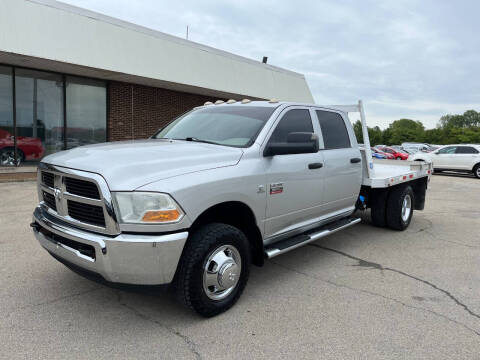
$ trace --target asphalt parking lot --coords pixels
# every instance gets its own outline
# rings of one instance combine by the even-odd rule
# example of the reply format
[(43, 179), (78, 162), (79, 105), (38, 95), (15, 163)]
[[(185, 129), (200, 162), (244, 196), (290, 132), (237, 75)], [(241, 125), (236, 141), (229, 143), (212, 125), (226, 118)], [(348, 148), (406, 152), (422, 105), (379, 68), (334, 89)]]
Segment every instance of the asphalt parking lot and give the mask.
[(81, 358), (203, 358), (247, 358), (406, 359), (480, 359), (480, 180), (467, 176), (435, 175), (430, 183), (425, 212), (415, 212), (411, 227), (405, 233), (379, 229), (363, 223), (267, 262), (264, 268), (253, 267), (249, 283), (239, 302), (228, 312), (212, 319), (203, 319), (179, 305), (166, 294), (141, 294), (109, 288), (83, 279), (50, 257), (35, 240), (29, 227), (32, 211), (37, 201), (34, 182), (0, 184), (0, 358)]

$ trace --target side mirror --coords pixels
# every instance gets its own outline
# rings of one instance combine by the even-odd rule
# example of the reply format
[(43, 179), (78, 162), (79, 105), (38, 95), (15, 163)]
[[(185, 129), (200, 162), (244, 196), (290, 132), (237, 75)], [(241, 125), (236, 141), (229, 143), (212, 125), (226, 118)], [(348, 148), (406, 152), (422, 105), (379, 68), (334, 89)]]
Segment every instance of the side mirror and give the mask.
[(288, 134), (287, 138), (287, 142), (274, 142), (267, 144), (267, 145), (264, 151), (264, 156), (286, 155), (289, 154), (316, 153), (319, 149), (319, 143), (318, 136), (312, 133), (306, 132), (293, 132)]

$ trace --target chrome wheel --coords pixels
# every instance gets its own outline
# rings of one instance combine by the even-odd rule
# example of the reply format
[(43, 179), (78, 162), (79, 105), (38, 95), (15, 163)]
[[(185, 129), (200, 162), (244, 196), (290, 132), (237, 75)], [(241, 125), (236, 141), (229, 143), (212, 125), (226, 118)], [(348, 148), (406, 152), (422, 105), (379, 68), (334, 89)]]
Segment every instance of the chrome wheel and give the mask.
[(235, 288), (240, 278), (241, 270), (241, 257), (239, 251), (232, 245), (222, 245), (213, 251), (208, 258), (204, 267), (203, 282), (203, 287), (206, 294), (211, 300), (221, 300), (227, 297)]
[(20, 160), (17, 155), (17, 161), (15, 161), (15, 154), (14, 150), (5, 150), (0, 153), (0, 165), (5, 166), (17, 166), (20, 164)]
[(478, 166), (476, 170), (476, 177), (479, 178), (480, 178), (480, 166)]
[(403, 200), (401, 214), (402, 220), (405, 222), (407, 222), (410, 216), (412, 208), (412, 201), (411, 196), (407, 194), (404, 198)]

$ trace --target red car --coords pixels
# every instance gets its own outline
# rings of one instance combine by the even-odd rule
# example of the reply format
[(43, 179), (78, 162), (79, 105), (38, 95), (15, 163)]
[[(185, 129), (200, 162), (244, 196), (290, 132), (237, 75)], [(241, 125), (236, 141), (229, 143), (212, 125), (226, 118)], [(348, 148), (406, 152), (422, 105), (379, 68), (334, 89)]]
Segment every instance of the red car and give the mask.
[(386, 160), (387, 159), (392, 160), (396, 158), (391, 154), (386, 152), (385, 152), (378, 147), (374, 147), (373, 149), (372, 147), (372, 151), (374, 151), (378, 154), (380, 154), (384, 156)]
[(27, 137), (17, 136), (17, 162), (15, 162), (14, 149), (14, 136), (6, 130), (0, 128), (0, 165), (4, 166), (7, 165), (13, 166), (14, 165), (19, 165), (22, 161), (29, 160), (35, 160), (40, 159), (43, 157), (45, 150), (40, 138)]
[(379, 150), (390, 155), (392, 155), (392, 158), (398, 160), (407, 160), (409, 156), (409, 154), (402, 152), (400, 152), (390, 147), (386, 146), (384, 147), (379, 147)]

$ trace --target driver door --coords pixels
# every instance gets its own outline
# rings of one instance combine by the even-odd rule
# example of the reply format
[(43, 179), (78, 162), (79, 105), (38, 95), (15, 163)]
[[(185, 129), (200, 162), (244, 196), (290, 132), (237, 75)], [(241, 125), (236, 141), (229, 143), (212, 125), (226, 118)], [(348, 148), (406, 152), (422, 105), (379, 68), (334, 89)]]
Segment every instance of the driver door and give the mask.
[[(315, 153), (277, 155), (264, 158), (267, 183), (266, 189), (267, 197), (265, 232), (266, 237), (276, 237), (293, 231), (303, 224), (310, 222), (321, 214), (324, 178), (323, 165), (323, 155), (320, 151)], [(272, 142), (285, 142), (289, 133), (296, 132), (309, 132), (319, 134), (314, 129), (310, 109), (301, 107), (286, 108), (276, 123), (267, 143)]]

